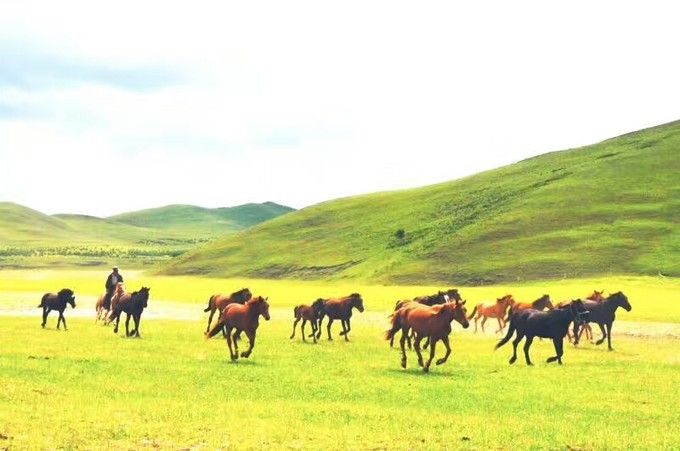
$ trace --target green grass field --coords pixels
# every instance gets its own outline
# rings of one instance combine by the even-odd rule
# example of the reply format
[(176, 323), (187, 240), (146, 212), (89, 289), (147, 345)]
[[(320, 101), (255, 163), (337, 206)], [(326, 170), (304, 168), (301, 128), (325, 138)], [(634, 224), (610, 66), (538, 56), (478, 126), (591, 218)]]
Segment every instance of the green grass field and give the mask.
[[(531, 352), (537, 366), (507, 365), (511, 347), (492, 352), (498, 337), (470, 333), (455, 324), (452, 339), (453, 355), (447, 363), (424, 375), (410, 353), (408, 370), (399, 369), (399, 354), (382, 339), (393, 300), (431, 291), (433, 286), (383, 286), (336, 283), (160, 277), (132, 271), (125, 273), (129, 287), (152, 285), (148, 315), (171, 304), (197, 312), (192, 320), (142, 319), (141, 340), (116, 337), (109, 328), (93, 324), (92, 303), (106, 273), (70, 270), (66, 271), (0, 271), (0, 338), (0, 448), (21, 449), (49, 448), (176, 449), (187, 448), (448, 449), (672, 449), (680, 447), (680, 436), (673, 432), (679, 420), (680, 341), (674, 336), (654, 332), (661, 323), (680, 323), (679, 280), (655, 278), (620, 278), (459, 289), (472, 302), (507, 291), (527, 300), (546, 292), (572, 297), (595, 289), (622, 290), (631, 298), (632, 313), (620, 312), (614, 328), (614, 352), (586, 343), (579, 350), (567, 345), (563, 367), (543, 362), (553, 353), (551, 342), (535, 342)], [(262, 322), (252, 358), (231, 364), (223, 339), (203, 340), (206, 317), (202, 312), (210, 292), (234, 290), (243, 286), (271, 297), (272, 321)], [(350, 343), (337, 339), (313, 345), (289, 340), (292, 322), (291, 304), (352, 291), (362, 292), (368, 311), (354, 314)], [(35, 306), (42, 292), (64, 286), (76, 288), (78, 308), (66, 312), (70, 331), (55, 331), (56, 317), (49, 318), (47, 330), (40, 329), (39, 318), (11, 314)], [(639, 321), (647, 336), (627, 335), (624, 321)], [(87, 319), (75, 315), (84, 308)]]
[(364, 280), (392, 284), (450, 283), (483, 284), (615, 275), (619, 274), (680, 276), (680, 158), (680, 121), (601, 142), (587, 147), (545, 154), (511, 165), (449, 182), (408, 190), (372, 194), (324, 202), (250, 228), (245, 232), (213, 242), (169, 262), (162, 272), (169, 274), (207, 274), (215, 276), (308, 279)]

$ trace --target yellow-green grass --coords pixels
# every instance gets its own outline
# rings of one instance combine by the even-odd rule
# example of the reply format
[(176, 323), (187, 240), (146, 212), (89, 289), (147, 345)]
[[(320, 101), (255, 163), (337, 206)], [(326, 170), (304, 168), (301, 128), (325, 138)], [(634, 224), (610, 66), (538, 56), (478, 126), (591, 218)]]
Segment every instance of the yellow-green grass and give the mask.
[[(276, 308), (287, 308), (302, 303), (310, 303), (319, 297), (330, 297), (347, 295), (353, 292), (362, 293), (368, 311), (391, 311), (396, 301), (434, 292), (451, 287), (432, 285), (405, 286), (393, 285), (385, 286), (346, 281), (334, 281), (326, 282), (252, 279), (224, 279), (189, 276), (160, 276), (138, 271), (127, 271), (122, 268), (128, 291), (139, 289), (142, 285), (151, 287), (151, 306), (155, 299), (194, 303), (201, 308), (205, 307), (210, 296), (218, 292), (229, 293), (248, 286), (254, 293), (269, 296), (272, 306)], [(586, 296), (594, 290), (604, 290), (608, 292), (622, 291), (628, 296), (633, 307), (631, 312), (620, 312), (619, 319), (632, 321), (680, 322), (680, 280), (674, 278), (654, 277), (617, 277), (523, 283), (478, 287), (458, 287), (470, 306), (482, 301), (492, 300), (510, 292), (518, 301), (533, 301), (546, 292), (554, 301), (567, 300)], [(100, 270), (4, 270), (0, 271), (0, 308), (28, 308), (36, 305), (43, 293), (67, 287), (74, 289), (79, 298), (91, 299), (105, 291), (103, 287), (108, 271)]]
[(426, 375), (415, 366), (415, 356), (411, 352), (407, 371), (399, 368), (400, 355), (381, 339), (383, 327), (362, 323), (363, 315), (356, 314), (350, 342), (324, 340), (316, 345), (289, 340), (291, 320), (280, 318), (261, 323), (257, 344), (250, 359), (229, 364), (224, 339), (203, 340), (203, 321), (142, 320), (142, 339), (125, 339), (85, 319), (70, 319), (68, 332), (40, 329), (37, 318), (3, 317), (0, 356), (0, 449), (88, 448), (133, 449), (159, 447), (170, 450), (193, 447), (353, 449), (628, 449), (632, 448), (673, 449), (680, 447), (680, 435), (673, 433), (680, 419), (680, 391), (680, 361), (678, 339), (616, 337), (616, 352), (589, 345), (577, 350), (567, 346), (564, 367), (543, 362), (553, 353), (550, 341), (535, 342), (531, 353), (537, 366), (507, 365), (510, 347), (493, 352), (494, 338), (466, 333), (454, 324), (452, 358)]

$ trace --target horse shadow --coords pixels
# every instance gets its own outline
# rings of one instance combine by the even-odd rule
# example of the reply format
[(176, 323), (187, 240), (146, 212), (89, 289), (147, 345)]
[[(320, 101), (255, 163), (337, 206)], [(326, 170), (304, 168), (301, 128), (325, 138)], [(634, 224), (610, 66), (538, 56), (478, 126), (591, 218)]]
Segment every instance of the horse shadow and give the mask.
[(438, 372), (424, 372), (421, 367), (412, 367), (405, 369), (389, 368), (385, 370), (388, 374), (394, 374), (399, 375), (405, 377), (433, 377), (437, 378), (444, 377), (449, 377), (453, 375), (453, 373), (437, 371)]

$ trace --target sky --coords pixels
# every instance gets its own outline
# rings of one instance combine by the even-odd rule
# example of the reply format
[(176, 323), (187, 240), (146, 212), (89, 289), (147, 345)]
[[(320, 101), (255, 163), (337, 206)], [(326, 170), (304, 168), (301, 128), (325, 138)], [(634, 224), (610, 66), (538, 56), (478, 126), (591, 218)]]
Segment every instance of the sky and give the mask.
[(390, 1), (115, 2), (6, 0), (0, 3), (0, 201), (11, 201), (48, 213), (77, 213), (101, 216), (176, 203), (216, 207), (271, 201), (299, 208), (339, 197), (427, 185), (470, 175), (551, 151), (586, 145), (628, 132), (680, 119), (680, 60), (678, 56), (680, 7), (671, 2), (583, 1), (554, 2), (538, 1), (412, 2)]

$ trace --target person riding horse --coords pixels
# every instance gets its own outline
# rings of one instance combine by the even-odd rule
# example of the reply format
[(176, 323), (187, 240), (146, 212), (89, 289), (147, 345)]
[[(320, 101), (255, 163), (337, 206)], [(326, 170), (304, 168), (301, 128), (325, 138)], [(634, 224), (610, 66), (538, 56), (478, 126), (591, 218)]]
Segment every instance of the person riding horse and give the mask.
[(112, 273), (108, 277), (105, 284), (106, 292), (104, 302), (104, 306), (106, 310), (110, 310), (112, 296), (114, 295), (117, 283), (124, 281), (123, 276), (119, 273), (119, 269), (116, 265), (112, 269)]

